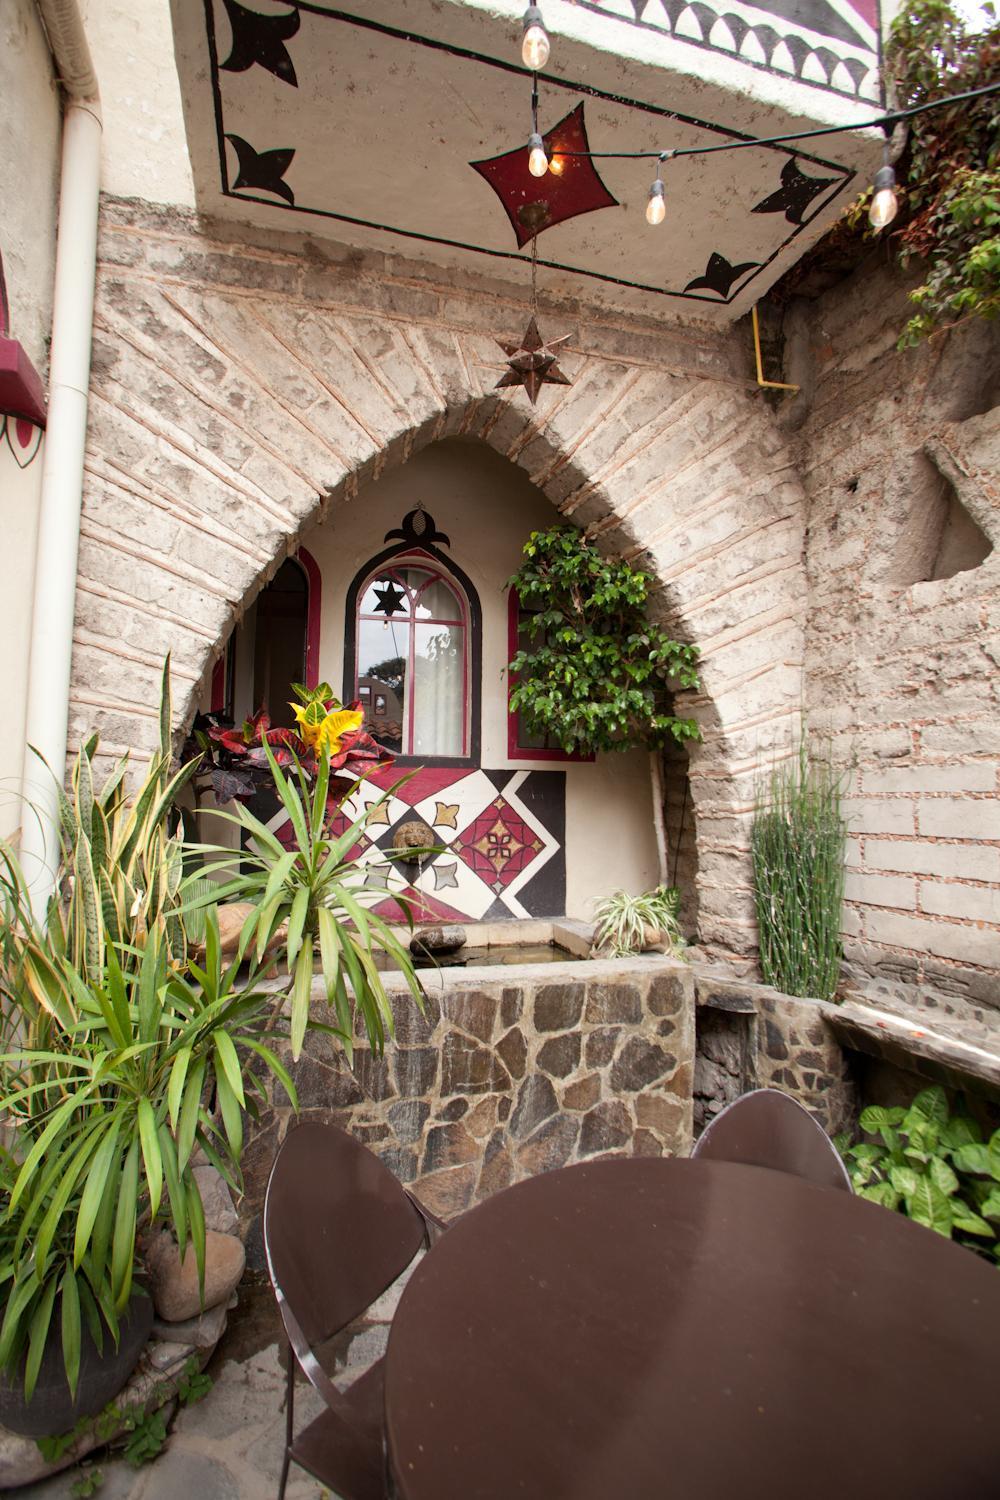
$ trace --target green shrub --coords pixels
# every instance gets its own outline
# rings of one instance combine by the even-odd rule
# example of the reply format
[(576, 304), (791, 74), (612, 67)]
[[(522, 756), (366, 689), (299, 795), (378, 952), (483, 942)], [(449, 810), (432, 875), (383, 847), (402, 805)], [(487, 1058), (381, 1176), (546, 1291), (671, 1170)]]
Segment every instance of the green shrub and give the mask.
[(840, 927), (843, 896), (846, 823), (841, 812), (842, 779), (828, 763), (814, 759), (804, 738), (796, 755), (774, 769), (766, 784), (758, 788), (751, 837), (754, 898), (758, 923), (761, 967), (765, 982), (790, 995), (832, 999), (838, 982), (841, 953)]
[(919, 1093), (908, 1108), (871, 1106), (860, 1114), (860, 1130), (874, 1139), (853, 1143), (849, 1131), (834, 1139), (847, 1164), (856, 1193), (892, 1209), (990, 1259), (1000, 1262), (997, 1225), (1000, 1221), (1000, 1129), (986, 1142), (976, 1121), (962, 1114), (951, 1115), (944, 1090), (936, 1085)]

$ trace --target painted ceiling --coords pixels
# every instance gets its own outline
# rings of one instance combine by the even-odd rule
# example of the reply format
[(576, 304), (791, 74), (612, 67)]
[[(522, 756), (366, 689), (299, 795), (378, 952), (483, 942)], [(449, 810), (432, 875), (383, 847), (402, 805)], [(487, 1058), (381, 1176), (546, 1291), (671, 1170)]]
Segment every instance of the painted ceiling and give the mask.
[(544, 13), (554, 42), (548, 68), (539, 78), (539, 123), (552, 165), (542, 180), (527, 170), (531, 80), (519, 61), (519, 0), (490, 0), (490, 8), (448, 0), (370, 0), (351, 9), (289, 0), (172, 0), (177, 59), (199, 206), (204, 212), (481, 272), (526, 285), (534, 233), (541, 293), (661, 314), (731, 318), (747, 310), (823, 231), (859, 189), (879, 157), (876, 132), (857, 130), (789, 146), (756, 147), (668, 161), (663, 168), (668, 217), (657, 229), (645, 224), (644, 209), (655, 162), (585, 159), (574, 152), (652, 151), (713, 145), (831, 124), (859, 125), (879, 112), (876, 0), (715, 0), (545, 0)]

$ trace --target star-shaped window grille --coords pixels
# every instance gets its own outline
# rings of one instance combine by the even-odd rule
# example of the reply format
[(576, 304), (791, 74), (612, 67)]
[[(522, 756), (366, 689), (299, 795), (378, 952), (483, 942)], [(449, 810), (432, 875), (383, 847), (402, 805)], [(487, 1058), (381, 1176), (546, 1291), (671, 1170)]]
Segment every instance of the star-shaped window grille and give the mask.
[(543, 136), (550, 167), (544, 177), (536, 178), (529, 172), (527, 143), (493, 158), (469, 163), (490, 185), (500, 200), (514, 230), (518, 246), (522, 247), (544, 230), (581, 214), (618, 206), (618, 200), (607, 190), (590, 158), (564, 154), (590, 151), (584, 117), (583, 102)]

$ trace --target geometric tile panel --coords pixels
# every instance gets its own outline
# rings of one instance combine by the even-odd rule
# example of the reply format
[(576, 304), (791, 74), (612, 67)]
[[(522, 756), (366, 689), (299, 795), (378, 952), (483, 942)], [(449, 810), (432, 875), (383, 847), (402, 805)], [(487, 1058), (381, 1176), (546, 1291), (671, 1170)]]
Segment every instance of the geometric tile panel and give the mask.
[[(565, 772), (427, 768), (410, 775), (380, 807), (350, 854), (384, 881), (388, 892), (406, 891), (416, 921), (451, 921), (558, 916), (565, 912)], [(418, 818), (433, 829), (436, 852), (414, 863), (388, 859), (399, 826)], [(376, 771), (333, 821), (332, 833), (342, 832), (362, 808), (375, 802), (378, 794), (400, 780), (399, 770)], [(291, 828), (278, 808), (267, 825), (282, 842), (290, 838)], [(400, 917), (399, 905), (389, 896), (373, 909), (390, 919)]]

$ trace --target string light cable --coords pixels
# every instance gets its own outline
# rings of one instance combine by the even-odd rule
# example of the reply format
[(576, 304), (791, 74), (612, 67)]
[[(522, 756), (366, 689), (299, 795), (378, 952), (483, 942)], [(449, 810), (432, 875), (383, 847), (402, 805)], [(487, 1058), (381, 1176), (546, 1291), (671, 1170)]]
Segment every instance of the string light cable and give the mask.
[[(558, 151), (561, 159), (583, 158), (593, 160), (655, 160), (657, 164), (656, 178), (650, 188), (646, 208), (647, 223), (656, 226), (665, 220), (666, 210), (661, 170), (664, 162), (683, 157), (798, 142), (825, 136), (874, 128), (880, 128), (886, 137), (883, 164), (875, 175), (870, 221), (876, 230), (884, 228), (895, 216), (898, 207), (895, 172), (889, 161), (889, 135), (896, 124), (920, 114), (1000, 92), (1000, 81), (981, 87), (886, 114), (870, 120), (760, 138), (751, 138), (705, 146), (683, 147), (666, 150), (622, 151)], [(540, 165), (545, 158), (544, 141), (538, 130), (538, 80), (535, 72), (532, 81), (532, 132), (529, 144), (529, 168), (535, 176), (542, 176), (547, 168)]]

